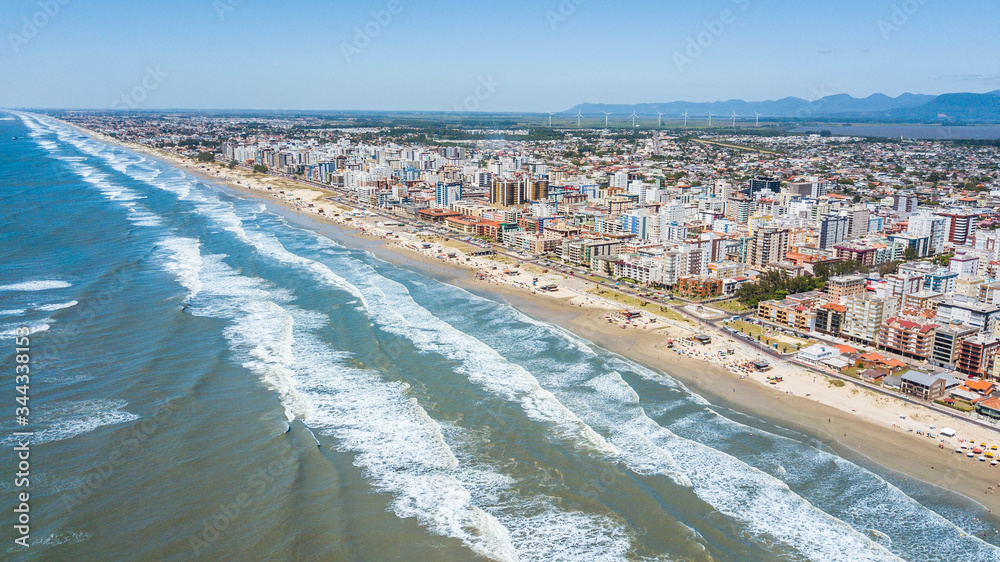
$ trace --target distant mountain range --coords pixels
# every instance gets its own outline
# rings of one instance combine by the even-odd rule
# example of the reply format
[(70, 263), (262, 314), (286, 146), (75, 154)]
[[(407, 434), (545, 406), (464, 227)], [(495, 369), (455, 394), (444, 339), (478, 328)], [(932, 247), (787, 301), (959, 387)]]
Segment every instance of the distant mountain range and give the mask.
[(558, 114), (562, 116), (575, 116), (578, 112), (588, 118), (601, 118), (607, 112), (617, 119), (631, 115), (634, 110), (640, 118), (657, 118), (657, 112), (663, 113), (664, 117), (675, 118), (687, 112), (691, 119), (705, 119), (710, 111), (720, 122), (732, 117), (734, 110), (744, 121), (759, 112), (762, 119), (770, 118), (814, 120), (839, 119), (860, 119), (877, 121), (968, 122), (1000, 122), (1000, 90), (982, 94), (966, 93), (945, 94), (936, 96), (906, 93), (894, 98), (879, 93), (863, 98), (856, 98), (845, 94), (831, 95), (812, 101), (794, 97), (754, 102), (735, 100), (700, 103), (685, 102), (649, 103), (635, 105), (583, 103)]

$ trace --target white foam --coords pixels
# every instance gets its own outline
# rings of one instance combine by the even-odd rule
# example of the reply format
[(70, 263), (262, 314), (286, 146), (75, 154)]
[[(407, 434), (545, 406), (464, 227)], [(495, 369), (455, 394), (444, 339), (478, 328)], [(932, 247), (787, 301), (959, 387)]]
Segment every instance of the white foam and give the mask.
[(68, 302), (37, 306), (33, 308), (40, 311), (51, 312), (68, 308), (78, 305), (78, 301), (73, 300)]
[(91, 533), (83, 531), (67, 531), (47, 535), (39, 538), (31, 544), (42, 546), (54, 546), (70, 544), (76, 544), (84, 542), (88, 540), (92, 537)]
[(0, 310), (0, 317), (11, 317), (24, 315), (27, 311), (23, 309), (11, 309), (9, 310)]
[(556, 435), (590, 451), (615, 456), (617, 449), (565, 407), (525, 369), (509, 362), (493, 349), (474, 337), (456, 329), (417, 304), (403, 285), (382, 276), (370, 266), (354, 261), (346, 266), (355, 268), (353, 283), (333, 272), (327, 265), (289, 252), (272, 236), (254, 233), (247, 235), (247, 240), (265, 254), (284, 263), (304, 267), (335, 288), (348, 290), (359, 298), (372, 317), (382, 329), (410, 340), (424, 353), (438, 353), (458, 363), (458, 370), (469, 377), (471, 381), (494, 393), (519, 404), (530, 418), (548, 425)]
[[(786, 437), (754, 429), (755, 435), (767, 438), (770, 445), (766, 450), (747, 456), (794, 486), (810, 488), (812, 503), (822, 502), (835, 515), (876, 541), (910, 559), (932, 559), (940, 555), (939, 545), (950, 544), (961, 549), (967, 559), (974, 560), (1000, 559), (1000, 550), (969, 533), (936, 512), (925, 507), (896, 487), (875, 474), (844, 459)], [(673, 425), (693, 429), (725, 441), (746, 433), (746, 427), (711, 410), (678, 421)], [(814, 486), (824, 480), (831, 481), (831, 486)], [(788, 464), (793, 469), (786, 469), (781, 463)]]
[(201, 282), (199, 276), (202, 265), (202, 259), (200, 251), (200, 242), (194, 239), (178, 237), (171, 237), (162, 241), (160, 245), (167, 249), (171, 253), (165, 268), (175, 275), (180, 283), (189, 291), (189, 297), (194, 297), (201, 289)]
[(438, 534), (458, 538), (480, 555), (503, 560), (517, 560), (507, 531), (496, 519), (475, 505), (470, 492), (455, 475), (463, 471), (436, 424), (413, 398), (407, 398), (405, 384), (384, 382), (373, 372), (346, 367), (342, 360), (309, 336), (303, 336), (296, 342), (297, 372), (303, 381), (302, 389), (314, 403), (313, 416), (306, 420), (310, 426), (318, 428), (322, 434), (336, 437), (340, 448), (356, 452), (355, 464), (364, 468), (379, 489), (394, 493), (393, 510), (400, 517), (414, 517)]
[(44, 291), (68, 288), (73, 285), (65, 281), (57, 280), (35, 280), (5, 285), (0, 285), (0, 291), (23, 292), (31, 292)]
[(393, 508), (400, 517), (414, 517), (436, 533), (460, 539), (478, 554), (504, 560), (516, 560), (505, 528), (471, 502), (471, 494), (452, 473), (458, 464), (435, 423), (413, 399), (407, 397), (403, 385), (383, 382), (375, 373), (344, 366), (345, 357), (330, 350), (309, 333), (328, 319), (281, 306), (273, 300), (274, 294), (261, 281), (240, 276), (217, 256), (189, 259), (198, 246), (194, 240), (172, 242), (191, 271), (199, 277), (202, 288), (191, 309), (193, 314), (227, 318), (232, 324), (223, 331), (239, 361), (279, 395), (289, 420), (299, 417), (310, 426), (336, 438), (339, 447), (356, 453), (356, 464), (364, 468), (376, 487), (394, 495)]
[(107, 400), (98, 399), (58, 403), (54, 407), (33, 412), (36, 421), (47, 426), (34, 432), (34, 443), (39, 444), (68, 439), (93, 431), (101, 427), (137, 420), (139, 416), (123, 410), (128, 404), (123, 400)]
[[(618, 363), (652, 379), (656, 375), (638, 365), (604, 354), (612, 359), (606, 362), (579, 361), (566, 365), (547, 360), (548, 355), (533, 348), (528, 363), (544, 385), (554, 391), (560, 400), (594, 427), (610, 433), (609, 440), (621, 450), (621, 456), (630, 470), (640, 474), (665, 474), (680, 484), (691, 486), (695, 494), (719, 511), (753, 532), (764, 545), (776, 539), (808, 557), (828, 560), (849, 559), (895, 559), (892, 554), (844, 522), (830, 516), (790, 490), (784, 483), (730, 456), (695, 442), (683, 439), (657, 424), (643, 412), (638, 395), (611, 366)], [(491, 343), (502, 352), (505, 347), (520, 346), (523, 341), (559, 343), (548, 336), (556, 335), (580, 349), (572, 334), (556, 333), (546, 324), (531, 320), (512, 308), (499, 306), (494, 312), (507, 328), (502, 332), (492, 331)], [(532, 328), (518, 328), (517, 320), (529, 324)], [(697, 403), (692, 396), (684, 396), (688, 401)], [(582, 391), (587, 386), (595, 392)]]
[(891, 552), (845, 523), (823, 512), (789, 489), (785, 483), (728, 455), (696, 442), (682, 439), (663, 429), (654, 440), (668, 450), (681, 468), (692, 480), (696, 494), (720, 512), (738, 521), (748, 530), (762, 537), (773, 537), (813, 559), (832, 560), (899, 560)]
[[(440, 428), (413, 399), (406, 397), (406, 385), (382, 382), (375, 373), (349, 368), (311, 337), (309, 314), (276, 303), (289, 300), (290, 296), (272, 294), (275, 289), (236, 274), (219, 256), (205, 256), (198, 275), (204, 287), (192, 304), (192, 313), (230, 319), (233, 323), (224, 332), (239, 360), (279, 393), (288, 414), (301, 417), (310, 425), (332, 433), (351, 450), (377, 486), (394, 494), (393, 511), (404, 517), (415, 517), (433, 531), (463, 540), (476, 554), (509, 561), (538, 554), (547, 559), (619, 557), (630, 545), (622, 527), (606, 517), (556, 510), (543, 498), (536, 499), (530, 520), (519, 512), (505, 513), (503, 517), (518, 529), (518, 547), (512, 546), (508, 530), (492, 515), (476, 506), (464, 481), (480, 479), (503, 481), (501, 475), (477, 476), (458, 464), (440, 433)], [(248, 234), (231, 207), (186, 191), (186, 183), (164, 183), (160, 188), (177, 191), (177, 195), (204, 203), (198, 209), (266, 256), (306, 268), (330, 284), (351, 292), (363, 301), (361, 293), (319, 263), (294, 256), (274, 240), (255, 231)], [(563, 415), (544, 394), (526, 397), (540, 403), (531, 407), (557, 415)], [(575, 541), (571, 546), (561, 542), (569, 537)], [(340, 388), (329, 387), (336, 380)]]
[(107, 200), (115, 202), (123, 209), (127, 211), (126, 219), (137, 226), (148, 227), (158, 227), (163, 225), (163, 219), (135, 202), (146, 198), (145, 196), (134, 190), (113, 183), (106, 174), (91, 166), (66, 159), (60, 158), (68, 161), (70, 168), (86, 182), (98, 189)]
[(142, 211), (138, 211), (131, 214), (127, 217), (129, 221), (138, 226), (147, 227), (155, 227), (162, 226), (163, 223), (160, 217)]
[(607, 517), (597, 516), (586, 516), (578, 512), (559, 511), (548, 505), (536, 503), (530, 511), (534, 515), (521, 517), (522, 521), (517, 530), (511, 532), (511, 538), (518, 548), (518, 553), (523, 560), (592, 561), (625, 561), (630, 545), (629, 537), (617, 522)]

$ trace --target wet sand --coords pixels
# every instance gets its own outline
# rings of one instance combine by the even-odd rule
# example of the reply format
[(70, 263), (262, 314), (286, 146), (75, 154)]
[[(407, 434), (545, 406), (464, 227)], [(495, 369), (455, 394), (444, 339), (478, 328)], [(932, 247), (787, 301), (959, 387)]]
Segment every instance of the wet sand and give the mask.
[[(714, 404), (800, 432), (829, 446), (840, 455), (851, 460), (867, 460), (888, 469), (965, 495), (1000, 514), (1000, 498), (993, 493), (985, 494), (987, 487), (1000, 485), (1000, 467), (992, 468), (945, 449), (927, 446), (929, 439), (890, 428), (879, 427), (842, 410), (794, 395), (788, 395), (749, 379), (743, 379), (719, 366), (680, 355), (663, 347), (664, 336), (633, 329), (625, 330), (603, 321), (603, 316), (586, 316), (583, 310), (567, 303), (520, 292), (504, 295), (507, 301), (532, 317), (555, 323), (590, 341), (660, 372), (667, 373)], [(1000, 516), (993, 524), (1000, 525)]]

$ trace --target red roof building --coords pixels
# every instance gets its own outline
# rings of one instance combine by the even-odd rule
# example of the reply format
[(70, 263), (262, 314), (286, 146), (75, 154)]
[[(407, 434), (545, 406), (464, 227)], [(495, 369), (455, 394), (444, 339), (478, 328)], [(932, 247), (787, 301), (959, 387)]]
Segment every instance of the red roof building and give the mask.
[(936, 324), (922, 324), (901, 318), (897, 317), (889, 319), (882, 323), (876, 341), (877, 348), (890, 351), (914, 359), (926, 360), (932, 350)]

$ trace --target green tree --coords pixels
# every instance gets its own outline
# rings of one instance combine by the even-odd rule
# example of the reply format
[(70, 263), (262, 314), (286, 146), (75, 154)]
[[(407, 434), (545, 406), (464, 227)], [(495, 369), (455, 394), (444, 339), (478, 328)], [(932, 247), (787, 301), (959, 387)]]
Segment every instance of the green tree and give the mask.
[(878, 267), (878, 273), (883, 277), (887, 275), (896, 273), (899, 265), (903, 262), (899, 261), (894, 261), (882, 265)]
[(909, 261), (915, 260), (919, 258), (919, 255), (915, 248), (908, 247), (903, 251), (903, 256), (904, 260)]
[(835, 276), (869, 272), (869, 268), (859, 262), (851, 260), (841, 260), (841, 261), (822, 263), (817, 264), (814, 268), (814, 275), (825, 282), (829, 278)]
[(253, 166), (253, 171), (257, 173), (267, 173), (269, 168), (265, 165), (261, 164), (257, 164)]
[(951, 259), (956, 255), (953, 253), (949, 254), (944, 254), (937, 256), (933, 259), (934, 263), (941, 266), (948, 266)]
[(214, 154), (210, 152), (204, 151), (206, 152), (200, 152), (197, 157), (197, 161), (206, 163), (211, 162), (215, 160)]
[(751, 308), (756, 308), (761, 301), (782, 299), (789, 295), (802, 293), (820, 289), (824, 286), (824, 280), (818, 277), (807, 275), (792, 277), (782, 271), (769, 271), (759, 276), (755, 283), (744, 283), (737, 290), (735, 297), (744, 305)]
[(235, 168), (237, 165), (237, 161), (235, 160), (231, 160), (228, 164), (228, 168), (231, 170)]

